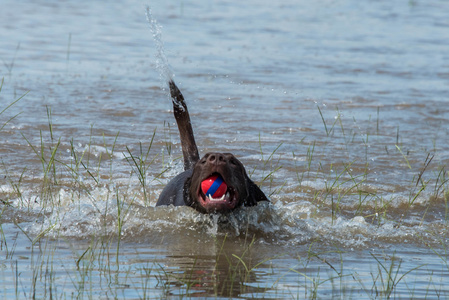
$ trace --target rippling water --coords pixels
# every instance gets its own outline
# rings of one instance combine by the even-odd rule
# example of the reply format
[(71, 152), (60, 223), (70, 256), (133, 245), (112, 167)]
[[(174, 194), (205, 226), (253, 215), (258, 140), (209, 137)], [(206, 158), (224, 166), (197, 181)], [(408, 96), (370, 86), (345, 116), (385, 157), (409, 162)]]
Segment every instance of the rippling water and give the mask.
[[(4, 79), (0, 95), (0, 237), (0, 283), (5, 297), (70, 298), (74, 297), (137, 298), (219, 297), (228, 298), (389, 298), (427, 298), (448, 297), (448, 205), (449, 117), (448, 98), (449, 70), (447, 4), (442, 1), (363, 2), (351, 1), (214, 2), (156, 1), (149, 3), (161, 29), (164, 48), (176, 81), (187, 100), (200, 152), (227, 150), (238, 156), (272, 201), (254, 208), (245, 208), (226, 216), (204, 216), (188, 208), (153, 207), (164, 185), (182, 169), (181, 150), (155, 42), (145, 16), (144, 3), (132, 0), (110, 3), (94, 1), (88, 3), (49, 1), (31, 2), (6, 0), (0, 11), (0, 77)], [(10, 103), (24, 95), (18, 102), (3, 111)]]

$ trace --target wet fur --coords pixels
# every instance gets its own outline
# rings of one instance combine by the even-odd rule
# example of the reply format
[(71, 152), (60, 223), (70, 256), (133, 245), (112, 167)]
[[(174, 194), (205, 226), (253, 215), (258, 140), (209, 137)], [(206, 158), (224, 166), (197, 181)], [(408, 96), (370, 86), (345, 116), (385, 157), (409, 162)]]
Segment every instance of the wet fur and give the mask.
[[(203, 213), (227, 212), (235, 209), (241, 206), (254, 206), (260, 201), (268, 201), (268, 199), (256, 184), (249, 178), (243, 165), (232, 153), (207, 153), (200, 159), (194, 136), (189, 114), (184, 98), (174, 81), (170, 80), (169, 83), (175, 118), (179, 129), (184, 160), (184, 169), (186, 170), (178, 175), (169, 182), (160, 195), (156, 206), (166, 205), (183, 206), (189, 206)], [(225, 203), (210, 203), (207, 201), (203, 201), (205, 196), (201, 191), (201, 182), (210, 176), (216, 173), (220, 174), (228, 186), (229, 200)]]

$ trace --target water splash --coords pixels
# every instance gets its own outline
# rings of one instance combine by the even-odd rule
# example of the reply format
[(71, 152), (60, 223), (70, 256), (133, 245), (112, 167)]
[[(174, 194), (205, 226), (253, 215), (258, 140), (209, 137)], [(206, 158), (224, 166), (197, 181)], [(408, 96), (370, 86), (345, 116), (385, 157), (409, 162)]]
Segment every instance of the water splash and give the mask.
[(161, 28), (162, 28), (154, 18), (152, 14), (149, 6), (146, 6), (146, 15), (149, 26), (152, 33), (153, 39), (155, 42), (157, 51), (156, 56), (156, 68), (159, 72), (161, 79), (164, 84), (173, 79), (174, 75), (169, 65), (168, 60), (165, 54), (164, 45), (162, 39), (162, 33)]

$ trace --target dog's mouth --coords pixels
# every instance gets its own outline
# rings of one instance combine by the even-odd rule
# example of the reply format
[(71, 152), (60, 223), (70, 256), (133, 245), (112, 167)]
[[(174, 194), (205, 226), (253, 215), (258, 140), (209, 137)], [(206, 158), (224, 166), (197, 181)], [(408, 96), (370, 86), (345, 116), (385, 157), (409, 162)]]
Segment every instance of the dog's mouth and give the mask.
[(226, 212), (232, 210), (237, 206), (238, 200), (238, 193), (235, 188), (226, 183), (221, 174), (217, 173), (213, 173), (202, 181), (198, 190), (198, 202), (208, 213), (215, 212)]

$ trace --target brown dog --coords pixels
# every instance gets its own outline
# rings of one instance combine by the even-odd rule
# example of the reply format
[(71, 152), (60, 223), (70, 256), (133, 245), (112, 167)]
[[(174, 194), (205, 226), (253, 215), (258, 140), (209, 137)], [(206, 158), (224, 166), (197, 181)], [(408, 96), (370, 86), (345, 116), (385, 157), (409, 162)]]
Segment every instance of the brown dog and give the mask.
[[(173, 105), (175, 118), (179, 129), (184, 161), (184, 171), (169, 182), (160, 195), (156, 206), (165, 205), (183, 206), (187, 205), (203, 213), (229, 212), (240, 206), (254, 206), (260, 201), (270, 201), (260, 189), (248, 176), (242, 163), (232, 153), (207, 153), (200, 160), (187, 107), (182, 94), (174, 82), (170, 79), (169, 84)], [(216, 184), (214, 188), (208, 188), (212, 184)]]

